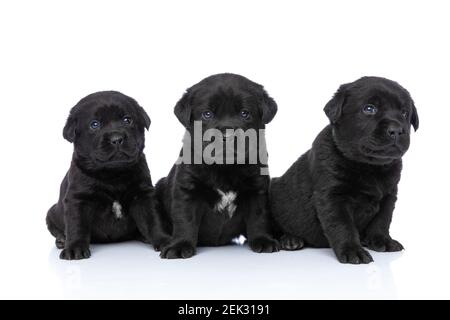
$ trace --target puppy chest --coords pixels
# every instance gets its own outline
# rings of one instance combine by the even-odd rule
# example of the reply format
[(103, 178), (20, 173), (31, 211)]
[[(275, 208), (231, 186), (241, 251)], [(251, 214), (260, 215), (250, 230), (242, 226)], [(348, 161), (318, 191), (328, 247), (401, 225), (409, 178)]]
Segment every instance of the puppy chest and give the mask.
[(237, 192), (233, 191), (229, 191), (225, 192), (220, 189), (216, 189), (216, 193), (217, 192), (219, 196), (217, 201), (214, 207), (214, 209), (217, 213), (225, 215), (230, 218), (234, 215), (235, 212), (237, 207), (236, 204)]
[(380, 200), (377, 198), (364, 195), (355, 198), (352, 207), (353, 219), (359, 231), (363, 231), (366, 227), (378, 213), (380, 209)]
[(124, 214), (122, 205), (121, 204), (119, 201), (114, 201), (112, 204), (112, 212), (115, 218), (118, 219), (122, 219)]

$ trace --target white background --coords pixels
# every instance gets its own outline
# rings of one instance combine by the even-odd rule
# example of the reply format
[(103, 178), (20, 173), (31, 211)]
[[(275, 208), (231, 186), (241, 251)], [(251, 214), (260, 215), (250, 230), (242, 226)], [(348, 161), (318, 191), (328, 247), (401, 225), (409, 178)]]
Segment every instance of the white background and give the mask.
[[(450, 23), (448, 1), (210, 1), (2, 1), (0, 5), (0, 135), (1, 139), (0, 194), (0, 298), (275, 298), (450, 298), (449, 199), (449, 128)], [(373, 253), (374, 264), (356, 266), (339, 264), (330, 249), (309, 249), (271, 254), (255, 254), (244, 246), (199, 249), (198, 255), (190, 260), (164, 261), (149, 246), (136, 242), (92, 246), (92, 259), (73, 262), (62, 261), (45, 226), (46, 210), (57, 200), (59, 185), (70, 163), (72, 146), (62, 138), (62, 129), (70, 108), (85, 95), (98, 90), (115, 89), (136, 98), (151, 116), (152, 123), (147, 139), (146, 153), (154, 182), (168, 173), (179, 152), (183, 130), (173, 114), (173, 107), (185, 89), (208, 75), (221, 72), (239, 73), (263, 85), (279, 104), (279, 112), (267, 130), (271, 176), (281, 175), (311, 144), (315, 136), (328, 123), (322, 109), (339, 85), (366, 75), (384, 76), (397, 81), (411, 92), (419, 112), (421, 129), (412, 135), (411, 148), (404, 158), (404, 170), (391, 232), (407, 249), (401, 253)]]

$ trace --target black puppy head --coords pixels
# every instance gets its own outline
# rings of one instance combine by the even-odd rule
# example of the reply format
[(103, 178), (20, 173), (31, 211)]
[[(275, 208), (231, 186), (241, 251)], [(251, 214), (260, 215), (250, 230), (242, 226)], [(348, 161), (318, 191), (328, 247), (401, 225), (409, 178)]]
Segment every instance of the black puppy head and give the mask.
[(222, 129), (222, 127), (237, 128), (262, 128), (273, 119), (277, 111), (277, 105), (273, 99), (269, 96), (262, 86), (242, 76), (234, 74), (218, 74), (206, 78), (186, 91), (175, 107), (174, 112), (178, 119), (187, 129), (191, 128), (194, 121), (202, 121), (205, 128), (215, 128)]
[(104, 91), (91, 94), (79, 101), (71, 110), (63, 131), (63, 137), (70, 142), (74, 142), (74, 149), (77, 159), (88, 169), (114, 168), (127, 166), (136, 162), (143, 150), (145, 142), (144, 129), (148, 129), (150, 125), (150, 119), (142, 107), (133, 99), (119, 92), (113, 91)]
[[(264, 129), (266, 124), (273, 119), (277, 111), (277, 104), (267, 93), (262, 86), (242, 76), (234, 74), (218, 74), (206, 78), (189, 89), (178, 102), (174, 110), (175, 114), (179, 120), (186, 128), (191, 138), (195, 137), (194, 122), (201, 123), (202, 127), (202, 133), (214, 131), (221, 133), (223, 141), (223, 152), (231, 151), (237, 158), (237, 143), (233, 145), (232, 140), (244, 132), (249, 133), (254, 133), (256, 140), (245, 140), (245, 157), (249, 157), (250, 150), (257, 151), (264, 145), (259, 143), (262, 137), (259, 129)], [(210, 143), (206, 140), (202, 142), (204, 148)], [(230, 136), (230, 131), (235, 134)], [(215, 141), (216, 137), (210, 140)], [(219, 153), (215, 153), (216, 158)]]
[(416, 131), (419, 125), (419, 119), (415, 105), (408, 91), (395, 82), (384, 78), (374, 77), (364, 77), (354, 82), (342, 85), (328, 104), (323, 108), (333, 127), (333, 136), (338, 147), (349, 159), (372, 164), (387, 164), (402, 157), (409, 147), (410, 141), (410, 130), (411, 124)]

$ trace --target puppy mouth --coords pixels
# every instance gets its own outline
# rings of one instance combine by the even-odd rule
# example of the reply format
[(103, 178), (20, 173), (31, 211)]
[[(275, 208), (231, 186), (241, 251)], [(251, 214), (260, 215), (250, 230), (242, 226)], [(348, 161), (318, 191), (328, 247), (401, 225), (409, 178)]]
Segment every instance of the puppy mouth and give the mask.
[(102, 164), (125, 164), (129, 163), (134, 162), (137, 156), (138, 152), (137, 150), (131, 153), (120, 150), (118, 150), (104, 157), (99, 156), (95, 157), (96, 161)]
[(392, 143), (387, 145), (381, 146), (374, 146), (362, 145), (360, 148), (361, 151), (366, 157), (380, 159), (387, 159), (385, 160), (392, 159), (390, 160), (398, 159), (402, 157), (404, 152), (403, 151), (401, 147), (396, 143)]

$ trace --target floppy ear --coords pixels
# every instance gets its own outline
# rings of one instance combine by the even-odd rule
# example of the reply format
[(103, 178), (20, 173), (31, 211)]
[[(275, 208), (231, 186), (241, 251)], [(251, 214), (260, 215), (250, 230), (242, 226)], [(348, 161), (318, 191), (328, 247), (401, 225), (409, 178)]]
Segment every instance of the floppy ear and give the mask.
[(143, 107), (136, 103), (136, 107), (137, 111), (143, 122), (145, 128), (148, 130), (150, 126), (151, 122), (150, 118), (146, 112)]
[(412, 107), (411, 124), (416, 132), (419, 127), (419, 119), (416, 107), (415, 106), (414, 102), (412, 102)]
[(332, 99), (328, 102), (324, 108), (324, 111), (331, 123), (335, 123), (341, 115), (342, 113), (342, 109), (345, 102), (347, 92), (347, 84), (345, 84), (340, 86), (338, 90), (334, 95)]
[(63, 129), (63, 137), (68, 141), (72, 143), (73, 142), (74, 142), (76, 135), (76, 129), (77, 121), (76, 117), (73, 113), (72, 111), (71, 111), (65, 125)]
[(277, 105), (273, 98), (270, 97), (267, 92), (263, 89), (263, 95), (262, 100), (260, 104), (260, 109), (262, 113), (262, 120), (264, 124), (267, 124), (272, 121), (277, 112)]
[(191, 94), (188, 90), (177, 103), (174, 109), (174, 112), (179, 121), (187, 128), (190, 125), (191, 113), (192, 108), (190, 102), (191, 98)]

